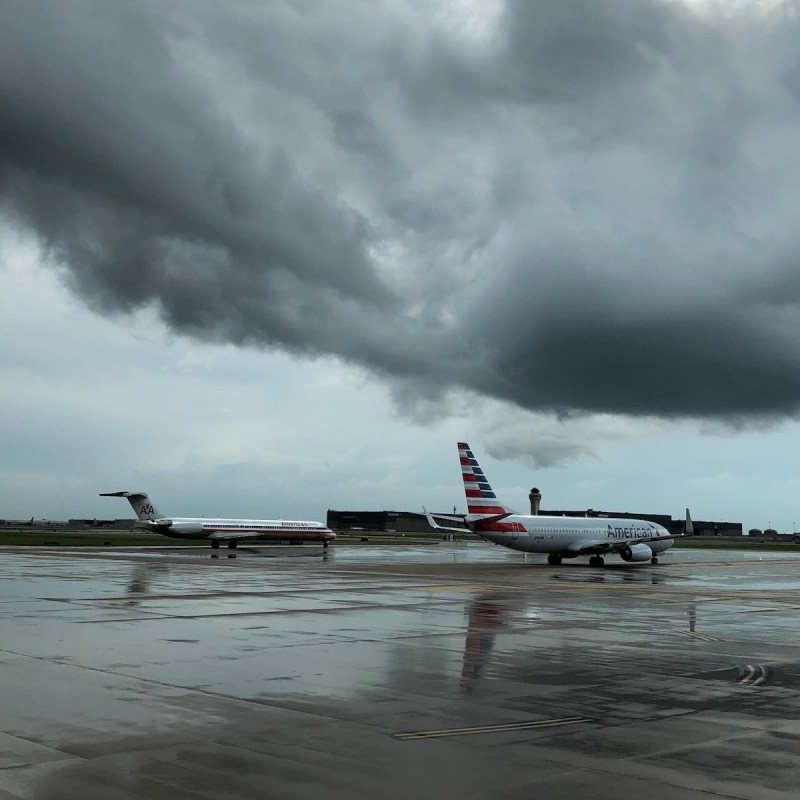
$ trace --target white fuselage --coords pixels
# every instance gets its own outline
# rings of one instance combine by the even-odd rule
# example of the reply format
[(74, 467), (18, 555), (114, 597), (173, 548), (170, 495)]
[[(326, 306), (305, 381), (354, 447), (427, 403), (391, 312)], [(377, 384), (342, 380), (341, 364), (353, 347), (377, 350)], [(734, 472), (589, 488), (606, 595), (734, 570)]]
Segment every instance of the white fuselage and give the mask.
[[(621, 541), (671, 536), (663, 526), (648, 521), (617, 518), (585, 517), (556, 517), (521, 515), (511, 515), (497, 522), (483, 524), (475, 523), (475, 533), (492, 542), (520, 551), (536, 553), (557, 553), (567, 557), (579, 555), (581, 548)], [(653, 541), (646, 544), (655, 554), (663, 552), (672, 547), (673, 539), (666, 537), (663, 542)]]
[(316, 541), (333, 539), (336, 535), (322, 523), (314, 521), (187, 518), (168, 518), (171, 523), (168, 527), (161, 524), (162, 520), (142, 521), (138, 524), (169, 537), (195, 539), (236, 537), (243, 538), (306, 541)]

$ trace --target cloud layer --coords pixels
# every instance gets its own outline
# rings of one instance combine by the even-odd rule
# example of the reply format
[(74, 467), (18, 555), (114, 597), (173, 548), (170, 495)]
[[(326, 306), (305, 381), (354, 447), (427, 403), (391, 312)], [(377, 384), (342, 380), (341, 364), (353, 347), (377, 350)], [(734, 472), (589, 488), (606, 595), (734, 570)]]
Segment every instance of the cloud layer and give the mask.
[(388, 379), (399, 397), (423, 398), (429, 414), (454, 390), (464, 389), (534, 411), (583, 412), (737, 420), (795, 415), (800, 403), (800, 225), (800, 148), (800, 25), (796, 6), (684, 4), (662, 0), (509, 1), (495, 4), (351, 2), (347, 11), (326, 3), (173, 3), (76, 0), (68, 4), (31, 1), (0, 9), (0, 211), (35, 232), (77, 295), (109, 316), (152, 305), (172, 329), (203, 339), (343, 358)]

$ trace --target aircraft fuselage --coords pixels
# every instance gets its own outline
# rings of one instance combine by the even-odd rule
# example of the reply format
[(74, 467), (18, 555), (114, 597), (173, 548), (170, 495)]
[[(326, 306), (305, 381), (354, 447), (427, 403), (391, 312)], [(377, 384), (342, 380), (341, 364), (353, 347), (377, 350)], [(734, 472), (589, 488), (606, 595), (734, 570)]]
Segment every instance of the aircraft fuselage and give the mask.
[(170, 518), (168, 526), (161, 520), (141, 520), (138, 524), (160, 534), (173, 538), (190, 539), (225, 539), (233, 535), (241, 539), (311, 541), (327, 541), (335, 538), (335, 533), (319, 522), (307, 521), (227, 519), (192, 518)]
[[(619, 518), (571, 517), (555, 517), (520, 515), (513, 514), (499, 521), (483, 523), (475, 522), (474, 532), (487, 540), (523, 552), (557, 554), (567, 557), (579, 555), (580, 549), (595, 545), (602, 545), (618, 541), (671, 536), (663, 526), (646, 521)], [(651, 541), (646, 544), (656, 555), (672, 547), (673, 539), (665, 538), (663, 542)]]

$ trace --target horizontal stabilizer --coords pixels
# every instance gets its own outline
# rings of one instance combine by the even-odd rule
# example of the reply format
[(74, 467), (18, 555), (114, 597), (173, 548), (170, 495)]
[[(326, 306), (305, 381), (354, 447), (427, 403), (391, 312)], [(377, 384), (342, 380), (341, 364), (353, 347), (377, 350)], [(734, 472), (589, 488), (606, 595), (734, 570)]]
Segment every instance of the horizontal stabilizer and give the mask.
[(138, 519), (151, 521), (163, 519), (164, 515), (159, 512), (152, 503), (146, 493), (142, 492), (118, 491), (114, 492), (99, 493), (100, 496), (126, 498), (136, 513)]
[(465, 518), (465, 515), (448, 515), (436, 513), (433, 513), (433, 516), (438, 519), (442, 519), (454, 522), (463, 522)]
[[(426, 510), (423, 505), (423, 511), (430, 526), (435, 529), (440, 530), (463, 532), (468, 531), (474, 531), (474, 526), (478, 523), (492, 523), (503, 519), (511, 515), (512, 512), (492, 515), (474, 514), (469, 514), (464, 517), (460, 517), (454, 518), (448, 515), (432, 514)], [(442, 526), (435, 521), (434, 517), (454, 521), (463, 521), (467, 527)]]
[[(438, 524), (434, 518), (434, 515), (427, 511), (427, 510), (423, 505), (423, 512), (431, 528), (436, 530), (440, 530), (464, 533), (465, 532), (469, 532), (469, 528), (463, 527), (445, 526)], [(440, 515), (435, 515), (449, 520), (453, 519), (450, 517)]]

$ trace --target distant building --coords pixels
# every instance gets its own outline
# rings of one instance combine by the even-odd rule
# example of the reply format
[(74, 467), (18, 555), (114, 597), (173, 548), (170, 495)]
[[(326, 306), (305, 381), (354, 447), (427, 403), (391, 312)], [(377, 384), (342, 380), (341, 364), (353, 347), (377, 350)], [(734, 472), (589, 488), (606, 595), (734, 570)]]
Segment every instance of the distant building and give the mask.
[[(742, 523), (722, 521), (693, 521), (693, 524), (695, 536), (721, 536), (730, 537), (743, 535)], [(677, 521), (682, 526), (683, 522)]]
[(69, 519), (65, 524), (70, 528), (102, 528), (118, 530), (127, 530), (135, 528), (136, 520), (132, 519), (116, 519), (110, 520), (93, 518), (95, 519)]
[(329, 528), (338, 531), (347, 531), (418, 532), (433, 533), (434, 529), (430, 527), (424, 514), (412, 512), (390, 511), (341, 511), (328, 509), (326, 523)]

